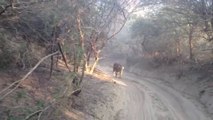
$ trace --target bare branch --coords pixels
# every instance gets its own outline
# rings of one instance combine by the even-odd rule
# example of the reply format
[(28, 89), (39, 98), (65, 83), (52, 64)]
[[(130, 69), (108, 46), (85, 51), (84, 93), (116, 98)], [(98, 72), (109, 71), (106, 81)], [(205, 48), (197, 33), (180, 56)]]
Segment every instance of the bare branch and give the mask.
[(33, 117), (33, 116), (42, 112), (42, 110), (37, 110), (39, 111), (36, 111), (33, 113), (27, 116), (24, 120), (28, 120)]
[(6, 10), (10, 8), (11, 6), (12, 8), (12, 4), (8, 5), (0, 12), (0, 16), (1, 15), (6, 12)]
[(0, 92), (0, 94), (9, 89), (16, 84), (17, 84), (15, 87), (8, 92), (3, 95), (1, 95), (0, 100), (4, 99), (4, 98), (10, 94), (19, 87), (24, 80), (39, 66), (44, 60), (54, 55), (58, 54), (58, 50), (57, 52), (50, 54), (42, 58), (29, 72), (21, 79), (17, 81), (16, 81), (9, 86), (4, 89)]

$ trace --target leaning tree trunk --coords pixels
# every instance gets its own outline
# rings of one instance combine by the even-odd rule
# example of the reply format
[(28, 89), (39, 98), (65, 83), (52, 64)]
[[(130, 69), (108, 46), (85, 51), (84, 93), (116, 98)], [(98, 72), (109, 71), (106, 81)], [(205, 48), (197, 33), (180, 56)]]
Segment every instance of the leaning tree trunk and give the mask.
[[(90, 57), (93, 52), (95, 59), (95, 60), (89, 71), (90, 75), (91, 74), (93, 73), (95, 68), (98, 63), (100, 58), (99, 57), (101, 50), (98, 50), (96, 45), (98, 40), (98, 35), (97, 35), (94, 41), (89, 44), (91, 44), (91, 48)], [(103, 44), (101, 48), (105, 47), (104, 46), (104, 44)]]
[(96, 66), (100, 59), (98, 56), (96, 59), (95, 57), (95, 62), (93, 64), (89, 73), (92, 74), (93, 73)]
[(86, 56), (84, 46), (85, 48), (84, 34), (82, 30), (81, 22), (80, 13), (78, 13), (77, 20), (78, 29), (80, 37), (80, 44), (82, 51), (82, 57), (83, 63), (82, 74), (81, 75), (79, 84), (81, 84), (82, 80), (83, 81), (85, 69), (86, 67), (85, 63), (86, 65)]

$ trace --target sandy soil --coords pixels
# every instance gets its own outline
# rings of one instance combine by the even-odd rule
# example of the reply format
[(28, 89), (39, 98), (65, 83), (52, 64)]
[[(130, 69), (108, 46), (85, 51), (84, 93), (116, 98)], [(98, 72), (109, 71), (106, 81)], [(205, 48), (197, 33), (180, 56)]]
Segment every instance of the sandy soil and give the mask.
[[(77, 96), (73, 96), (73, 100), (72, 107), (77, 112), (76, 117), (77, 115), (76, 120), (113, 120), (117, 119), (118, 114), (121, 109), (123, 108), (123, 104), (120, 99), (123, 95), (119, 94), (122, 93), (124, 88), (123, 85), (121, 85), (114, 83), (113, 78), (109, 75), (107, 75), (103, 73), (100, 74), (86, 75), (83, 84), (82, 92)], [(82, 116), (79, 117), (80, 114), (77, 113), (82, 113)]]
[[(204, 110), (200, 108), (189, 99), (185, 97), (181, 94), (175, 90), (166, 85), (162, 82), (154, 79), (141, 77), (138, 74), (137, 76), (126, 72), (122, 79), (117, 79), (113, 78), (116, 84), (113, 84), (114, 82), (104, 84), (100, 84), (101, 92), (106, 97), (100, 97), (100, 95), (96, 95), (96, 97), (99, 96), (96, 100), (100, 102), (92, 105), (95, 105), (93, 116), (93, 118), (97, 119), (106, 120), (211, 120), (210, 115), (206, 114)], [(112, 70), (108, 67), (101, 67), (101, 69), (110, 75)]]
[[(69, 104), (65, 104), (65, 108), (61, 110), (60, 115), (61, 117), (54, 117), (50, 120), (64, 119), (62, 120), (212, 120), (209, 114), (207, 114), (206, 109), (202, 107), (202, 105), (192, 99), (179, 91), (173, 88), (165, 82), (160, 80), (149, 77), (141, 74), (137, 75), (127, 72), (126, 71), (121, 79), (112, 77), (112, 72), (111, 67), (102, 67), (98, 66), (100, 71), (96, 70), (96, 74), (90, 75), (86, 75), (83, 83), (83, 87), (82, 91), (78, 96), (74, 96), (70, 99)], [(3, 114), (5, 110), (6, 108), (1, 107), (0, 112), (0, 120), (4, 119)], [(42, 82), (41, 85), (48, 86), (49, 84)], [(25, 103), (26, 99), (24, 97), (21, 102)], [(41, 95), (41, 93), (45, 93), (46, 89), (38, 94)], [(32, 79), (32, 81), (37, 81), (39, 84), (39, 79), (37, 80)], [(50, 119), (45, 117), (46, 113), (44, 116), (44, 120)], [(35, 78), (35, 76), (39, 76), (39, 74), (35, 74), (33, 78)], [(26, 97), (33, 103), (30, 97)], [(9, 77), (5, 74), (5, 78)], [(47, 97), (46, 93), (44, 97)], [(34, 84), (30, 86), (35, 86)], [(16, 105), (16, 102), (13, 104)]]

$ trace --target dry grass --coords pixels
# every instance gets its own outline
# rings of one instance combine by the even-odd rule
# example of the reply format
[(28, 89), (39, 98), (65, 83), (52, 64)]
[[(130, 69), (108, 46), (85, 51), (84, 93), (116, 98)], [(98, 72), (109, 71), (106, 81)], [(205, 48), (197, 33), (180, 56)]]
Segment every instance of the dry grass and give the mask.
[[(64, 97), (60, 98), (61, 94), (69, 94), (66, 91), (72, 90), (74, 88), (66, 89), (70, 87), (67, 83), (72, 81), (68, 72), (64, 71), (65, 68), (63, 67), (59, 69), (64, 72), (56, 72), (55, 70), (51, 79), (49, 79), (49, 71), (39, 68), (23, 82), (19, 88), (7, 97), (7, 98), (0, 102), (0, 120), (5, 120), (3, 119), (12, 120), (22, 120), (28, 116), (36, 111), (41, 110), (50, 105), (51, 101), (53, 105), (41, 114), (41, 120), (57, 120), (61, 119), (68, 120), (81, 120), (89, 118), (91, 119), (96, 118), (95, 113), (91, 112), (96, 105), (92, 103), (98, 99), (102, 99), (104, 95), (100, 89), (102, 85), (107, 85), (112, 86), (113, 78), (109, 75), (106, 74), (100, 70), (96, 69), (93, 75), (86, 74), (83, 83), (83, 87), (82, 91), (79, 96), (73, 96), (69, 97), (65, 95)], [(5, 87), (9, 85), (16, 80), (24, 75), (24, 72), (20, 72), (16, 71), (16, 76), (14, 76), (10, 73), (0, 73), (1, 76), (0, 81), (0, 90), (4, 89)], [(36, 120), (40, 114), (36, 114), (29, 119)], [(93, 96), (93, 94), (97, 95), (99, 96)]]

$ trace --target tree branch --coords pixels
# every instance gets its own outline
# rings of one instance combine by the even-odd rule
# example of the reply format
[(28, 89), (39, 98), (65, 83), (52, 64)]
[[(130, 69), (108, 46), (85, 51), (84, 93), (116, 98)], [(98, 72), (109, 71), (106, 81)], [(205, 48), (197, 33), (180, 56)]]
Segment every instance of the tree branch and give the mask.
[(50, 54), (42, 58), (29, 72), (21, 79), (17, 81), (16, 81), (9, 86), (2, 90), (0, 93), (1, 94), (9, 89), (16, 84), (17, 84), (15, 87), (8, 92), (3, 95), (1, 95), (0, 100), (2, 100), (7, 96), (10, 94), (19, 87), (22, 82), (36, 69), (44, 60), (54, 55), (58, 54), (58, 50), (57, 52)]
[(6, 12), (7, 9), (13, 6), (12, 5), (12, 4), (8, 5), (0, 12), (0, 16), (1, 15)]
[(27, 116), (24, 120), (28, 120), (29, 119), (35, 115), (42, 112), (42, 110), (37, 110), (39, 111), (36, 111), (33, 113)]

